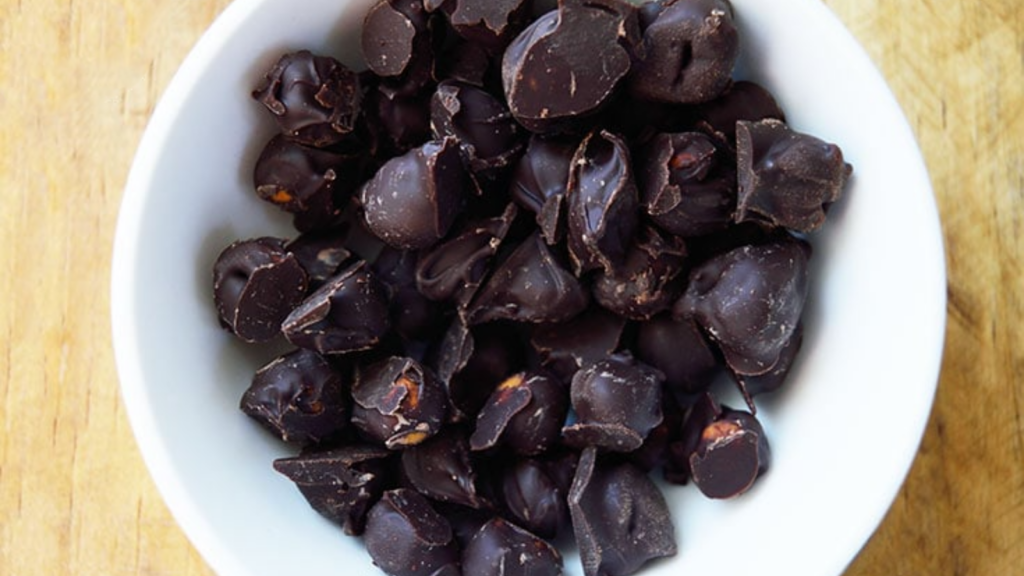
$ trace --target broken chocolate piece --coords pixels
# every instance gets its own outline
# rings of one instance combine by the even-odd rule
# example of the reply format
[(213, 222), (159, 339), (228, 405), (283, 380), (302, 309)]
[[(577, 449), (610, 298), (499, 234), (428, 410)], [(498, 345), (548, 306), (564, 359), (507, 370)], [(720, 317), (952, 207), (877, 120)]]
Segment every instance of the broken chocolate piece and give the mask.
[(532, 334), (531, 344), (537, 352), (544, 367), (550, 370), (564, 381), (570, 381), (573, 375), (582, 367), (606, 358), (618, 349), (627, 320), (598, 307), (591, 307), (585, 312), (566, 322), (537, 325)]
[(666, 238), (652, 227), (643, 226), (639, 230), (623, 264), (613, 272), (599, 271), (594, 281), (593, 294), (598, 304), (621, 316), (636, 320), (645, 320), (671, 307), (683, 290), (685, 279), (683, 274), (686, 252), (684, 243), (676, 237)]
[(359, 367), (352, 391), (354, 402), (351, 422), (370, 439), (382, 443), (389, 449), (396, 450), (420, 444), (438, 432), (444, 421), (447, 402), (443, 387), (434, 374), (410, 358), (392, 357), (366, 367)]
[(315, 55), (306, 50), (283, 55), (267, 74), (263, 82), (251, 95), (260, 102), (273, 114), (281, 130), (290, 139), (313, 147), (325, 147), (342, 141), (354, 131), (361, 108), (361, 90), (358, 75), (333, 58)]
[(535, 135), (530, 139), (527, 149), (517, 165), (512, 177), (510, 192), (512, 199), (520, 206), (536, 214), (535, 219), (542, 232), (547, 243), (553, 245), (562, 241), (565, 231), (563, 204), (568, 185), (570, 165), (578, 147), (578, 142), (558, 140)]
[(275, 470), (293, 481), (314, 510), (330, 520), (341, 525), (348, 535), (359, 535), (363, 533), (367, 514), (370, 508), (380, 497), (388, 480), (387, 472), (389, 452), (382, 448), (356, 445), (319, 452), (307, 452), (295, 457), (276, 459), (273, 465)]
[(443, 7), (448, 15), (449, 23), (458, 34), (470, 42), (482, 46), (490, 52), (496, 54), (500, 53), (513, 38), (523, 30), (530, 16), (533, 0), (446, 0)]
[(521, 455), (531, 456), (543, 453), (557, 442), (560, 430), (565, 420), (568, 409), (568, 400), (565, 387), (551, 376), (540, 373), (522, 372), (510, 377), (500, 384), (486, 402), (477, 417), (475, 430), (470, 439), (470, 445), (473, 451), (483, 451), (502, 445)]
[(739, 197), (736, 221), (756, 220), (800, 232), (813, 232), (825, 222), (827, 208), (838, 199), (853, 168), (844, 162), (842, 152), (836, 145), (827, 143), (815, 137), (793, 131), (783, 122), (775, 120), (765, 120), (754, 123), (741, 121), (737, 125), (737, 138)]
[(749, 490), (757, 479), (769, 469), (770, 449), (763, 428), (754, 416), (746, 412), (725, 408), (717, 418), (703, 429), (698, 445), (689, 458), (693, 481), (706, 497), (718, 499), (732, 498)]
[(513, 164), (520, 156), (524, 147), (520, 128), (502, 102), (481, 88), (453, 81), (445, 81), (438, 85), (431, 102), (431, 125), (435, 138), (455, 137), (458, 141), (465, 164), (470, 172), (482, 178), (494, 177), (502, 170)]
[(381, 0), (367, 12), (363, 23), (361, 41), (362, 53), (367, 66), (372, 72), (388, 81), (392, 87), (405, 94), (417, 93), (431, 80), (433, 69), (433, 40), (428, 17), (421, 0)]
[(483, 526), (469, 543), (462, 555), (462, 574), (477, 576), (562, 576), (562, 559), (557, 550), (548, 543), (527, 531), (500, 518), (494, 518)]
[(568, 499), (568, 503), (585, 576), (624, 576), (633, 573), (650, 560), (676, 554), (677, 548), (671, 514), (663, 495), (648, 476), (631, 463), (615, 464), (598, 461), (596, 447), (583, 450)]
[(308, 288), (308, 276), (294, 256), (286, 251), (283, 240), (266, 237), (235, 242), (220, 253), (213, 267), (213, 294), (221, 325), (246, 342), (261, 342), (270, 340), (281, 332), (281, 323), (304, 299)]
[(629, 354), (616, 354), (585, 367), (574, 375), (571, 386), (571, 402), (578, 421), (562, 429), (564, 442), (568, 445), (579, 448), (595, 446), (604, 450), (620, 452), (630, 452), (639, 448), (650, 431), (662, 422), (662, 384), (664, 377), (659, 371), (637, 362)]
[(349, 226), (341, 226), (333, 229), (308, 232), (301, 235), (286, 245), (286, 250), (294, 255), (309, 277), (310, 288), (314, 290), (320, 287), (330, 278), (340, 272), (353, 256), (352, 252), (345, 246), (349, 236)]
[(416, 490), (427, 497), (440, 501), (476, 508), (482, 507), (483, 503), (476, 490), (476, 475), (471, 465), (469, 445), (465, 436), (459, 429), (449, 428), (419, 444), (403, 450), (401, 457), (402, 467), (405, 476)]
[(370, 271), (364, 261), (358, 261), (329, 280), (306, 299), (284, 319), (281, 328), (289, 341), (298, 347), (310, 349), (323, 354), (338, 354), (369, 349), (379, 343), (390, 328), (387, 289)]
[(364, 535), (364, 542), (374, 564), (390, 576), (460, 576), (458, 546), (451, 527), (447, 520), (435, 511), (425, 497), (413, 490), (399, 489), (386, 492), (369, 512)]
[(700, 129), (714, 135), (719, 142), (726, 142), (735, 150), (736, 132), (736, 124), (740, 121), (757, 121), (771, 118), (785, 122), (785, 115), (771, 93), (760, 85), (753, 82), (740, 80), (735, 82), (719, 97), (694, 108), (695, 121)]
[(348, 426), (347, 386), (341, 374), (316, 352), (300, 349), (277, 358), (257, 371), (250, 386), (242, 396), (240, 409), (284, 441), (302, 445), (315, 444), (336, 435)]

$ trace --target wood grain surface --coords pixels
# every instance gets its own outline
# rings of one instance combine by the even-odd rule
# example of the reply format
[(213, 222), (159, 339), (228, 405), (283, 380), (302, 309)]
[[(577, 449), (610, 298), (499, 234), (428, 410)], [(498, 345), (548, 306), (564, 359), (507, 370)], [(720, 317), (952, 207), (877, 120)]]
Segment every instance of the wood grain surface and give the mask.
[[(195, 575), (211, 573), (171, 518), (144, 468), (125, 416), (114, 368), (109, 326), (109, 266), (118, 205), (132, 156), (156, 101), (192, 45), (228, 0), (0, 0), (0, 405), (0, 575)], [(825, 0), (863, 43), (890, 83), (915, 129), (930, 169), (943, 220), (949, 267), (949, 299), (946, 355), (933, 416), (912, 471), (883, 524), (848, 570), (848, 576), (901, 575), (1013, 576), (1024, 573), (1024, 273), (1024, 3), (1018, 0)]]

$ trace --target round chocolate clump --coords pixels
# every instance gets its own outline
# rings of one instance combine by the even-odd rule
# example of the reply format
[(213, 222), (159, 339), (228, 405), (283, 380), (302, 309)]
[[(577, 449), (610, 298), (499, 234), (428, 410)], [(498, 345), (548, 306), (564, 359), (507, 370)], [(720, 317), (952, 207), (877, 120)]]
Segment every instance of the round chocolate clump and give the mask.
[(387, 459), (392, 453), (382, 448), (359, 445), (354, 445), (320, 452), (305, 452), (299, 456), (275, 460), (273, 466), (275, 470), (292, 480), (313, 509), (330, 520), (341, 525), (348, 535), (359, 535), (363, 533), (367, 514), (370, 508), (380, 497), (389, 481)]
[(466, 547), (462, 556), (462, 568), (463, 574), (479, 576), (562, 576), (562, 558), (556, 549), (547, 542), (525, 530), (500, 518), (494, 518), (482, 526)]
[(240, 409), (284, 441), (303, 445), (317, 443), (335, 436), (346, 427), (348, 420), (347, 386), (342, 377), (328, 362), (315, 352), (300, 349), (279, 357), (257, 371), (250, 386), (242, 397)]
[(341, 142), (354, 131), (360, 114), (362, 93), (358, 75), (333, 58), (315, 55), (308, 51), (284, 54), (267, 74), (262, 85), (253, 91), (253, 97), (261, 102), (274, 116), (283, 134), (293, 140), (313, 147), (324, 147)]
[(578, 421), (562, 430), (564, 443), (577, 448), (593, 446), (606, 450), (620, 452), (630, 452), (639, 448), (649, 433), (662, 422), (662, 384), (664, 377), (659, 371), (635, 361), (630, 355), (619, 355), (611, 356), (584, 368), (574, 375), (571, 386), (571, 402)]
[(322, 354), (339, 354), (369, 349), (378, 344), (390, 327), (387, 290), (366, 266), (365, 262), (359, 261), (330, 279), (293, 310), (281, 324), (281, 328), (288, 340), (297, 346), (317, 351)]
[(739, 54), (739, 38), (733, 19), (733, 8), (728, 0), (668, 0), (652, 22), (644, 29), (643, 40), (646, 53), (630, 77), (630, 90), (635, 97), (656, 102), (687, 104), (705, 102), (718, 96), (728, 87), (736, 60)]
[(270, 340), (281, 332), (281, 323), (304, 299), (308, 288), (308, 277), (294, 256), (285, 250), (283, 240), (266, 237), (236, 242), (229, 246), (218, 256), (213, 269), (213, 288), (214, 298), (221, 325), (246, 342), (261, 342)]
[(825, 222), (827, 208), (838, 199), (852, 170), (851, 166), (845, 163), (840, 149), (815, 137), (793, 131), (784, 122), (769, 119), (754, 123), (742, 121), (737, 124), (737, 138), (739, 197), (736, 221), (754, 220), (804, 233), (817, 230)]
[(459, 576), (459, 552), (452, 528), (448, 521), (434, 510), (426, 498), (414, 490), (399, 489), (385, 492), (379, 502), (369, 511), (364, 536), (364, 542), (374, 564), (390, 576)]
[(438, 141), (430, 142), (403, 155), (389, 160), (361, 190), (361, 202), (367, 227), (379, 238), (393, 247), (406, 250), (426, 248), (436, 243), (446, 235), (463, 207), (465, 174), (460, 157), (458, 143), (453, 137)]
[(358, 156), (346, 155), (302, 145), (279, 135), (268, 142), (257, 161), (254, 173), (254, 182), (257, 194), (262, 199), (295, 216), (294, 221), (295, 227), (301, 231), (326, 229), (339, 223), (343, 211), (362, 176), (362, 161)]
[(734, 160), (707, 136), (697, 132), (655, 135), (638, 158), (638, 177), (641, 187), (643, 207), (658, 227), (672, 234), (685, 237), (704, 235), (723, 230), (732, 222), (736, 205), (736, 172)]
[(352, 393), (354, 401), (352, 423), (371, 440), (380, 442), (390, 449), (396, 450), (419, 444), (437, 433), (444, 421), (447, 401), (443, 387), (434, 374), (411, 358), (392, 357), (358, 370)]
[(807, 293), (807, 270), (810, 253), (809, 244), (793, 238), (760, 245), (743, 246), (711, 259), (692, 271), (687, 291), (672, 309), (677, 319), (693, 318), (718, 346), (731, 370), (741, 375), (757, 375), (766, 373), (777, 363), (782, 350), (789, 341), (800, 319)]
[(715, 420), (704, 427), (694, 452), (688, 457), (693, 481), (706, 497), (718, 499), (732, 498), (749, 490), (757, 479), (768, 470), (770, 456), (770, 449), (762, 426), (754, 416), (748, 413), (725, 408)]
[(529, 456), (541, 454), (554, 445), (559, 439), (559, 433), (568, 411), (568, 400), (565, 387), (551, 376), (540, 373), (522, 372), (508, 378), (498, 386), (485, 403), (477, 417), (475, 430), (470, 439), (470, 445), (473, 451), (489, 450), (499, 445), (507, 447), (517, 454)]
[(641, 37), (636, 8), (623, 0), (560, 0), (558, 9), (541, 16), (508, 46), (502, 61), (502, 74), (505, 96), (513, 115), (520, 124), (534, 132), (559, 131), (579, 125), (582, 119), (597, 112), (610, 102), (620, 85), (629, 73)]

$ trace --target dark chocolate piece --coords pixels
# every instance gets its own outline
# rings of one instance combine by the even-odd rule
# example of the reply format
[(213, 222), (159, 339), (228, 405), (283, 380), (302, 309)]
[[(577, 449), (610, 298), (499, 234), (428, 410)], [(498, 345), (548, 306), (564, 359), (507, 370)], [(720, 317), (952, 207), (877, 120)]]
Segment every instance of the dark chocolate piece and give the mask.
[(254, 171), (254, 183), (258, 197), (294, 215), (294, 226), (301, 231), (305, 231), (329, 228), (339, 224), (343, 210), (362, 177), (362, 160), (358, 156), (342, 154), (306, 146), (277, 135), (268, 142), (257, 161)]
[(536, 214), (535, 218), (548, 244), (556, 244), (564, 238), (565, 226), (563, 211), (564, 199), (568, 185), (570, 165), (579, 143), (540, 137), (535, 135), (530, 139), (527, 149), (517, 165), (512, 177), (510, 192), (512, 199), (520, 206)]
[(603, 131), (590, 133), (580, 145), (572, 160), (566, 197), (569, 252), (577, 275), (596, 269), (615, 272), (624, 262), (638, 222), (638, 191), (633, 177), (629, 150), (625, 142), (616, 135)]
[(637, 362), (629, 354), (614, 355), (583, 368), (574, 375), (571, 386), (571, 402), (577, 418), (577, 422), (562, 429), (563, 439), (567, 445), (579, 448), (595, 446), (604, 450), (619, 452), (630, 452), (639, 448), (651, 430), (662, 422), (662, 384), (664, 377), (659, 371)]
[(419, 444), (437, 433), (440, 429), (445, 417), (446, 401), (443, 386), (432, 372), (410, 358), (393, 357), (358, 369), (352, 395), (355, 402), (352, 414), (352, 423), (369, 438), (382, 443), (389, 449), (400, 449)]
[(672, 394), (662, 394), (662, 402), (663, 421), (650, 432), (641, 447), (634, 451), (627, 454), (626, 459), (647, 473), (665, 465), (669, 459), (669, 447), (679, 434), (685, 413), (684, 409)]
[(746, 412), (725, 408), (717, 418), (703, 429), (696, 449), (689, 457), (693, 481), (706, 497), (718, 499), (725, 499), (737, 496), (749, 490), (757, 479), (768, 470), (770, 456), (770, 449), (763, 428), (754, 416)]
[(634, 349), (638, 359), (660, 370), (666, 377), (665, 384), (666, 390), (671, 391), (681, 401), (706, 390), (721, 371), (722, 363), (710, 344), (692, 319), (686, 318), (676, 321), (666, 314), (654, 318), (639, 325)]
[(807, 271), (811, 248), (805, 242), (793, 238), (760, 245), (741, 247), (711, 259), (692, 271), (687, 291), (674, 307), (673, 314), (678, 319), (692, 317), (720, 348), (728, 365), (735, 373), (746, 376), (765, 374), (775, 365), (799, 322), (808, 290)]
[(739, 36), (733, 21), (733, 8), (728, 0), (669, 0), (662, 3), (662, 8), (653, 21), (644, 29), (643, 40), (646, 54), (630, 75), (629, 88), (634, 96), (651, 101), (682, 104), (705, 102), (721, 94), (729, 84), (732, 72), (739, 53)]
[(568, 410), (568, 399), (565, 386), (550, 376), (542, 373), (522, 372), (510, 377), (500, 384), (490, 396), (477, 416), (476, 428), (470, 439), (470, 445), (473, 451), (489, 450), (499, 445), (504, 446), (521, 455), (531, 456), (543, 453), (558, 441), (560, 429), (565, 421)]
[(462, 570), (464, 574), (476, 576), (562, 576), (562, 558), (556, 549), (545, 541), (525, 530), (500, 518), (494, 518), (482, 527), (469, 543), (462, 555)]
[(257, 342), (268, 341), (281, 333), (281, 323), (305, 297), (308, 287), (308, 276), (294, 256), (286, 251), (283, 240), (266, 237), (235, 242), (220, 253), (213, 267), (213, 294), (221, 325), (246, 342)]
[(358, 261), (329, 280), (306, 299), (284, 319), (281, 328), (289, 341), (299, 347), (314, 350), (322, 354), (338, 354), (369, 349), (379, 343), (390, 327), (387, 289), (370, 271), (364, 261)]
[(542, 538), (553, 539), (563, 528), (569, 526), (570, 522), (566, 498), (568, 488), (560, 486), (549, 474), (546, 463), (531, 459), (520, 459), (504, 471), (501, 483), (501, 493), (506, 511), (514, 521)]
[(404, 475), (418, 492), (432, 499), (477, 508), (483, 507), (483, 502), (476, 490), (476, 476), (470, 461), (470, 451), (466, 437), (460, 430), (450, 427), (418, 445), (409, 447), (402, 452), (401, 459)]
[(341, 271), (353, 257), (353, 253), (346, 247), (350, 229), (347, 225), (335, 228), (304, 233), (286, 245), (286, 250), (294, 255), (309, 277), (310, 288), (315, 290), (321, 286), (329, 279)]
[(532, 346), (537, 352), (543, 366), (565, 381), (569, 381), (581, 367), (594, 363), (607, 357), (617, 350), (626, 324), (626, 320), (599, 307), (591, 308), (567, 322), (538, 325), (533, 332), (531, 339)]
[(736, 135), (736, 124), (740, 121), (757, 121), (767, 119), (776, 119), (785, 122), (785, 115), (771, 93), (763, 87), (753, 82), (740, 80), (734, 83), (719, 97), (694, 108), (695, 120), (699, 128), (712, 134), (721, 142), (727, 142), (734, 150)]
[(502, 170), (513, 164), (520, 156), (524, 147), (520, 128), (502, 102), (481, 88), (458, 82), (447, 81), (440, 83), (431, 100), (431, 125), (435, 138), (453, 137), (457, 139), (466, 165), (471, 174), (483, 179), (496, 178)]
[(267, 74), (263, 83), (251, 94), (273, 114), (283, 134), (293, 140), (313, 147), (325, 147), (342, 141), (354, 131), (361, 108), (361, 90), (358, 75), (333, 58), (315, 55), (306, 50), (283, 55)]
[(710, 393), (704, 392), (696, 398), (686, 415), (677, 437), (672, 439), (669, 444), (663, 469), (665, 481), (676, 484), (687, 484), (691, 476), (690, 456), (696, 451), (701, 439), (704, 429), (719, 418), (722, 413), (722, 408)]
[(367, 514), (370, 508), (380, 497), (388, 480), (387, 471), (387, 459), (391, 454), (385, 449), (369, 446), (354, 445), (322, 452), (308, 452), (295, 457), (276, 459), (273, 464), (275, 470), (293, 481), (314, 510), (330, 520), (341, 525), (348, 535), (359, 535), (363, 533)]
[(844, 162), (842, 152), (836, 145), (827, 143), (815, 137), (793, 131), (783, 122), (775, 120), (765, 120), (755, 123), (742, 121), (737, 124), (737, 139), (739, 196), (736, 221), (755, 220), (801, 232), (810, 232), (818, 229), (825, 222), (827, 208), (839, 199), (853, 168)]
[(412, 251), (405, 251), (385, 246), (380, 252), (373, 265), (373, 269), (377, 276), (390, 290), (390, 316), (394, 332), (407, 341), (425, 341), (438, 337), (443, 329), (443, 309), (420, 293), (416, 286), (416, 266), (418, 254)]
[(473, 43), (483, 47), (492, 53), (500, 53), (506, 46), (526, 26), (534, 0), (446, 0), (444, 6), (450, 25), (460, 36)]
[(369, 229), (382, 240), (393, 247), (407, 250), (426, 248), (436, 243), (446, 235), (463, 207), (465, 174), (460, 158), (456, 139), (447, 138), (441, 141), (430, 142), (403, 155), (389, 160), (361, 190), (361, 199), (365, 221)]
[(736, 206), (736, 177), (734, 161), (707, 136), (697, 132), (658, 134), (648, 144), (640, 156), (638, 164), (638, 178), (640, 183), (644, 208), (658, 226), (669, 233), (686, 237), (703, 235), (725, 229), (732, 222)]
[(629, 73), (640, 42), (640, 34), (636, 7), (620, 0), (560, 0), (558, 9), (540, 17), (517, 37), (507, 48), (502, 63), (502, 73), (505, 95), (512, 113), (520, 124), (533, 132), (550, 132), (578, 126), (584, 118), (597, 112), (613, 98), (619, 86)]
[(461, 309), (467, 306), (489, 270), (493, 259), (497, 253), (516, 216), (517, 210), (515, 204), (509, 204), (504, 214), (498, 217), (469, 222), (459, 234), (424, 252), (419, 258), (416, 270), (416, 284), (421, 294), (433, 300), (455, 302)]
[(651, 226), (641, 226), (622, 266), (613, 273), (601, 270), (594, 279), (593, 292), (595, 300), (603, 307), (621, 316), (636, 320), (645, 320), (671, 307), (682, 292), (685, 278), (683, 274), (686, 252), (684, 243), (676, 237), (666, 238)]
[(434, 510), (426, 498), (413, 490), (399, 489), (385, 492), (379, 502), (369, 511), (364, 538), (364, 542), (374, 564), (390, 576), (459, 576), (459, 552), (452, 528), (448, 521)]
[[(475, 421), (479, 412), (496, 387), (514, 373), (522, 370), (526, 363), (524, 345), (515, 327), (500, 323), (491, 323), (474, 327), (469, 343), (469, 352), (464, 352), (464, 359), (446, 382), (451, 406), (450, 419), (454, 421), (470, 420)], [(459, 349), (459, 344), (452, 344), (451, 348), (455, 350)], [(447, 342), (442, 342), (442, 349), (449, 346)], [(442, 352), (442, 357), (452, 356), (455, 354), (446, 354)], [(465, 343), (461, 346), (465, 351)]]
[(362, 53), (367, 66), (372, 72), (390, 82), (391, 86), (405, 94), (417, 93), (431, 80), (433, 71), (433, 40), (428, 15), (424, 9), (422, 0), (381, 0), (367, 12), (363, 23), (361, 41)]
[(312, 351), (300, 349), (284, 355), (272, 361), (257, 371), (250, 386), (241, 398), (240, 409), (284, 441), (302, 445), (318, 443), (340, 433), (348, 424), (348, 387), (341, 374), (319, 355)]
[(589, 301), (588, 294), (573, 275), (565, 269), (540, 236), (538, 231), (530, 236), (502, 262), (498, 266), (487, 282), (481, 287), (469, 309), (468, 317), (472, 325), (498, 320), (507, 320), (536, 323), (565, 321), (585, 310)]
[(675, 531), (670, 511), (664, 497), (652, 480), (641, 470), (629, 463), (617, 464), (605, 463), (598, 460), (596, 449), (591, 447), (583, 451), (568, 499), (568, 503), (585, 576), (623, 576), (634, 573), (650, 560), (677, 554)]
[(368, 129), (379, 159), (384, 160), (403, 154), (429, 141), (431, 137), (430, 118), (430, 94), (404, 94), (385, 86), (374, 86), (366, 96), (366, 110)]
[(768, 372), (757, 376), (732, 374), (748, 407), (752, 413), (756, 415), (756, 407), (753, 400), (755, 396), (765, 393), (769, 393), (778, 390), (785, 383), (793, 364), (802, 345), (803, 337), (803, 326), (800, 322), (789, 340), (782, 349), (778, 361)]

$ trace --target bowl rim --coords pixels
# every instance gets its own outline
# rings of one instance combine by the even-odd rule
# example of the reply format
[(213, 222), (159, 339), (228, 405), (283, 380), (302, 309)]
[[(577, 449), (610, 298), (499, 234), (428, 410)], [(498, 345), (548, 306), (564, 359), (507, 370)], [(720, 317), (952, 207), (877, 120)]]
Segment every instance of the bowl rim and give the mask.
[[(223, 574), (243, 574), (248, 571), (236, 553), (227, 548), (184, 487), (153, 414), (153, 407), (145, 385), (145, 373), (141, 364), (134, 313), (136, 298), (134, 291), (135, 263), (139, 253), (135, 241), (141, 233), (141, 219), (149, 192), (149, 177), (160, 160), (160, 155), (172, 127), (199, 77), (224, 45), (267, 0), (233, 0), (203, 34), (184, 60), (155, 107), (133, 160), (124, 191), (117, 221), (111, 271), (111, 318), (113, 347), (122, 396), (132, 430), (149, 473), (173, 517), (193, 545), (214, 570)], [(931, 413), (938, 384), (946, 332), (946, 252), (934, 192), (919, 145), (916, 151), (917, 165), (907, 168), (922, 173), (930, 202), (931, 229), (925, 231), (939, 247), (939, 258), (931, 272), (941, 279), (941, 293), (935, 300), (943, 311), (928, 349), (933, 350), (930, 397), (906, 413), (917, 433), (907, 443), (908, 454), (903, 455), (901, 473), (892, 477), (885, 501), (852, 537), (861, 544), (848, 550), (848, 557), (837, 559), (837, 575), (851, 563), (880, 524), (892, 505), (914, 462)], [(841, 41), (854, 44), (853, 55), (875, 75), (900, 114), (902, 125), (893, 129), (906, 132), (916, 145), (916, 139), (907, 118), (884, 77), (855, 37), (825, 4), (808, 0), (797, 0), (807, 4), (807, 9), (823, 12), (817, 16), (832, 23), (833, 31), (846, 35)]]

